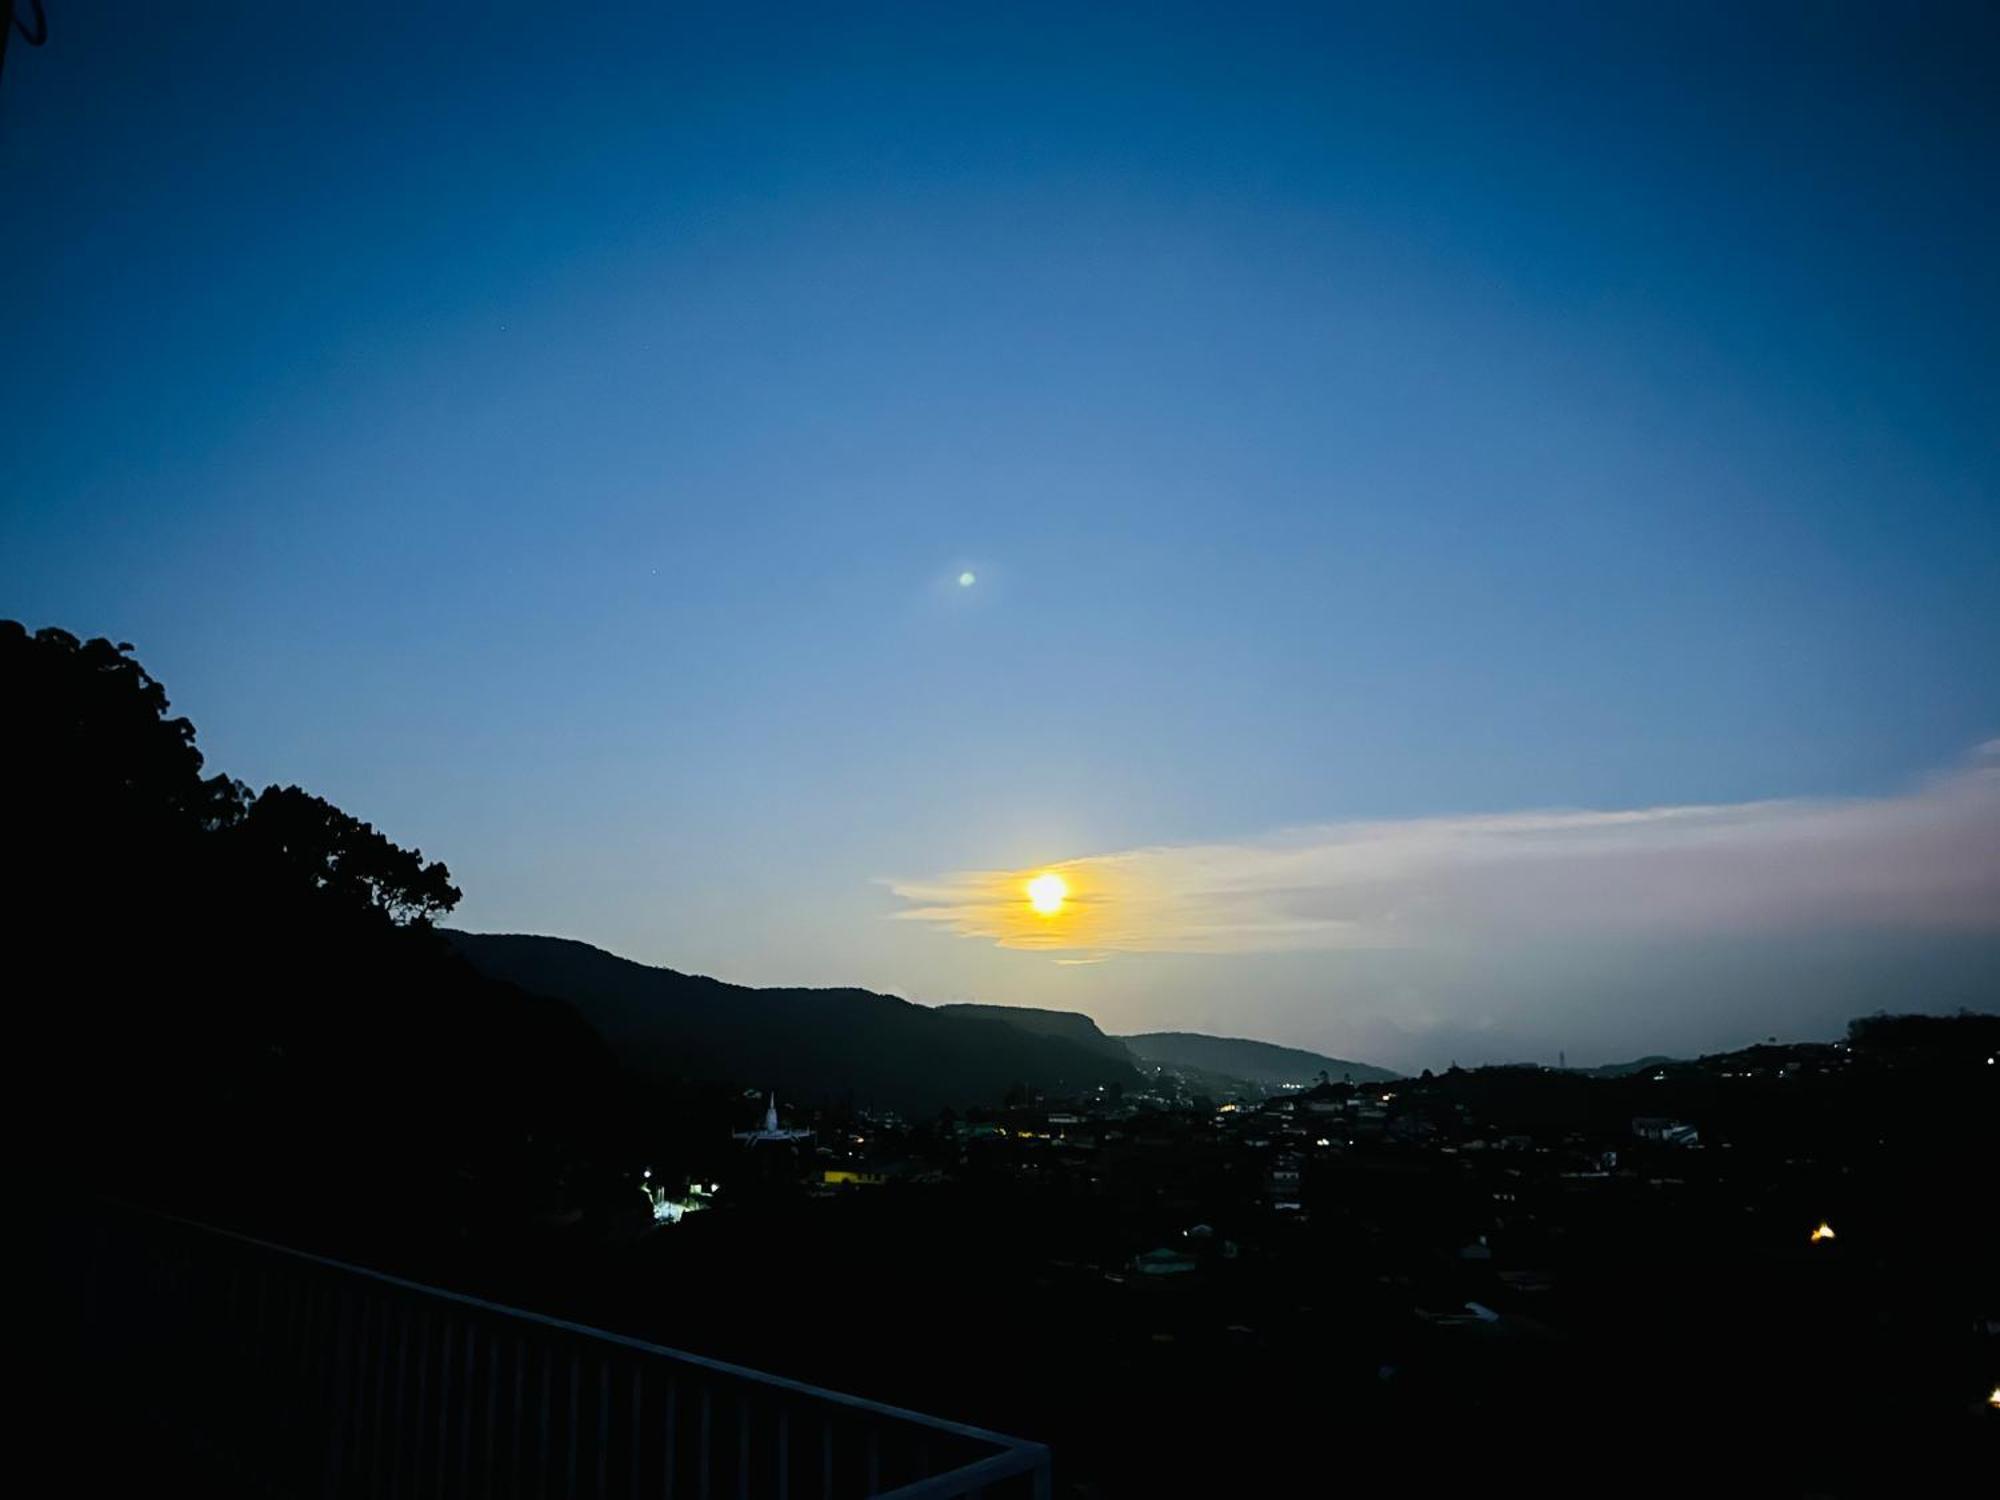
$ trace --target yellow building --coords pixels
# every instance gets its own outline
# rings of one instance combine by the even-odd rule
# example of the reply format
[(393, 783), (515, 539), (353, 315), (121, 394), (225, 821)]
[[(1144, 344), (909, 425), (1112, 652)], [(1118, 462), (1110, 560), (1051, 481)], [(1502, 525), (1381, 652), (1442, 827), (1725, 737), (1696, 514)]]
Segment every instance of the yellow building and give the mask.
[(874, 1186), (883, 1184), (887, 1179), (880, 1173), (856, 1169), (830, 1169), (824, 1170), (823, 1181), (826, 1185)]

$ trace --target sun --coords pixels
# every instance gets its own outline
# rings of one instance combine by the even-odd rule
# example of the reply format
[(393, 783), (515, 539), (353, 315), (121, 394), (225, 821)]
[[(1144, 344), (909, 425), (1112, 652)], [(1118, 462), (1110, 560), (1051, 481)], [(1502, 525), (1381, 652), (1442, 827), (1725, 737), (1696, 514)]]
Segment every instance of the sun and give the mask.
[(1029, 881), (1026, 890), (1031, 906), (1036, 913), (1043, 916), (1053, 916), (1060, 912), (1068, 895), (1067, 882), (1059, 875), (1052, 873), (1044, 873)]

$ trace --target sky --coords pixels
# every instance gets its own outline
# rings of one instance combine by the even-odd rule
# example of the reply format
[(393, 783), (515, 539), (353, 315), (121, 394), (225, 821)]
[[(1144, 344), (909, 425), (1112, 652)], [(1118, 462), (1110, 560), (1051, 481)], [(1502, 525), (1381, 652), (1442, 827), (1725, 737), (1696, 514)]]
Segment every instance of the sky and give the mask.
[[(10, 48), (0, 89), (0, 615), (133, 642), (219, 770), (312, 788), (453, 869), (465, 928), (562, 933), (641, 960), (751, 983), (859, 984), (908, 996), (1082, 1009), (1114, 1032), (1183, 1028), (1262, 1037), (1401, 1068), (1566, 1055), (1573, 1064), (1835, 1033), (1855, 1013), (2000, 1004), (2000, 18), (1981, 6), (481, 6), (129, 5), (63, 0), (44, 49)], [(1073, 895), (1046, 919), (1020, 893), (1054, 869)]]

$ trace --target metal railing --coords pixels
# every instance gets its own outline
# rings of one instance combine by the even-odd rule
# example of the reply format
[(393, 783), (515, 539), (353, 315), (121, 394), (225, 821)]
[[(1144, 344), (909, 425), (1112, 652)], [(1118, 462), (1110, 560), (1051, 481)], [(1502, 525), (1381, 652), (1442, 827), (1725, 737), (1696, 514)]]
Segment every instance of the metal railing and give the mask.
[(153, 1444), (179, 1473), (199, 1475), (211, 1494), (431, 1497), (675, 1497), (804, 1500), (873, 1495), (908, 1500), (1051, 1495), (1046, 1447), (135, 1209), (89, 1215), (69, 1269), (76, 1290), (74, 1354), (90, 1404), (129, 1440)]

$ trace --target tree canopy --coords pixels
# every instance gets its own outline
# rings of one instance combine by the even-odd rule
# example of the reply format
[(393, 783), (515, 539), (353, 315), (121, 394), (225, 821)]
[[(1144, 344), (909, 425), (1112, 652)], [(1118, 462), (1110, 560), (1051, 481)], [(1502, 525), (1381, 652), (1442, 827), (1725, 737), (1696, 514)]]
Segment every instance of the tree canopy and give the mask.
[(237, 831), (258, 859), (285, 870), (331, 898), (381, 913), (400, 923), (427, 923), (451, 910), (461, 897), (442, 861), (425, 863), (420, 851), (404, 850), (361, 819), (296, 786), (267, 787), (249, 806)]
[(80, 638), (53, 626), (32, 633), (10, 620), (0, 622), (0, 677), (12, 718), (0, 767), (0, 796), (8, 812), (17, 877), (55, 876), (71, 901), (90, 895), (87, 884), (126, 885), (155, 864), (179, 868), (197, 843), (204, 867), (255, 884), (273, 882), (322, 893), (328, 900), (400, 924), (429, 924), (461, 899), (446, 866), (398, 845), (369, 824), (296, 786), (270, 787), (258, 794), (227, 775), (203, 776), (204, 762), (189, 719), (171, 716), (166, 690), (134, 658), (131, 644)]
[(482, 1181), (497, 1200), (541, 1201), (573, 1155), (625, 1131), (621, 1085), (601, 1041), (569, 1006), (478, 976), (432, 927), (460, 898), (446, 867), (300, 786), (250, 787), (206, 768), (193, 729), (126, 644), (0, 620), (0, 897), (12, 919), (5, 959), (16, 1053), (55, 1106), (38, 1117), (35, 1160), (62, 1180), (111, 1190), (218, 1214), (301, 1215), (351, 1233), (407, 1224), (463, 1199), (465, 1182)]

